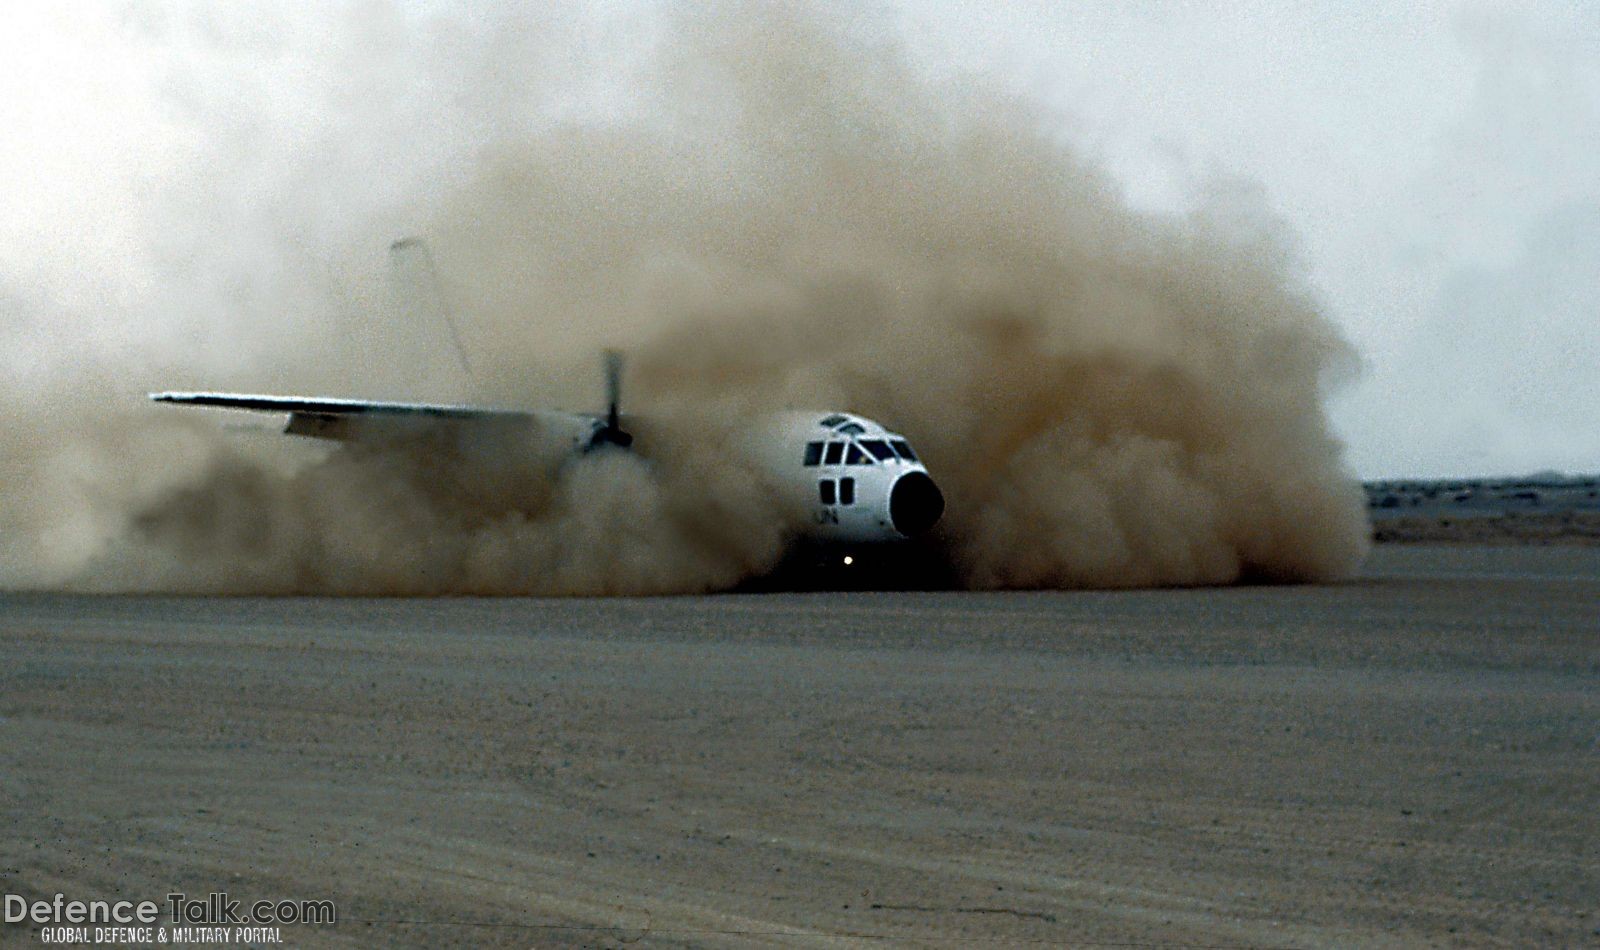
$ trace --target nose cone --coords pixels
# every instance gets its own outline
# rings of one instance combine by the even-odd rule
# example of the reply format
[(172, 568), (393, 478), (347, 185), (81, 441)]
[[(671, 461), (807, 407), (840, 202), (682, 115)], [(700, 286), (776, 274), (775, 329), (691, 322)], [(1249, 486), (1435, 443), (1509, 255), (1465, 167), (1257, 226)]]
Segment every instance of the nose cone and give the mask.
[(942, 515), (945, 503), (942, 494), (932, 479), (924, 472), (911, 472), (898, 479), (891, 490), (890, 499), (890, 516), (895, 530), (908, 537), (913, 537), (925, 532), (936, 524)]

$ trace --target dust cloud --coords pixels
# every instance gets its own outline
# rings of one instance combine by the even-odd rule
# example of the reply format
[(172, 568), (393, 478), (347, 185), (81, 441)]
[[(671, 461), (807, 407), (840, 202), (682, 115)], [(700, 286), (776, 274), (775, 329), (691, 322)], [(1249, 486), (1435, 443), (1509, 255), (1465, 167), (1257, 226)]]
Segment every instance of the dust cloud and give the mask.
[[(23, 373), (0, 430), (0, 582), (9, 587), (212, 592), (636, 594), (726, 589), (777, 564), (796, 511), (739, 450), (753, 420), (781, 408), (852, 409), (909, 435), (948, 497), (946, 517), (929, 542), (970, 587), (1103, 587), (1326, 580), (1348, 575), (1366, 551), (1366, 516), (1322, 407), (1327, 392), (1356, 362), (1295, 269), (1292, 246), (1249, 187), (1221, 181), (1180, 217), (1133, 212), (1110, 179), (1076, 153), (1060, 118), (981, 79), (921, 71), (887, 22), (823, 3), (670, 8), (603, 56), (581, 56), (598, 78), (579, 96), (557, 82), (570, 36), (511, 42), (540, 32), (519, 14), (480, 34), (431, 21), (410, 40), (432, 52), (351, 39), (357, 78), (404, 64), (459, 110), (458, 121), (408, 129), (415, 154), (453, 157), (377, 192), (343, 180), (338, 227), (317, 231), (331, 189), (268, 176), (272, 221), (239, 254), (261, 250), (297, 319), (224, 323), (242, 341), (204, 359), (170, 327), (116, 360), (58, 354)], [(641, 452), (573, 455), (536, 427), (472, 431), (421, 428), (378, 443), (331, 446), (226, 428), (210, 413), (135, 404), (128, 377), (158, 388), (261, 389), (354, 397), (463, 398), (509, 406), (599, 409), (599, 349), (626, 349), (625, 403)], [(437, 328), (380, 305), (392, 275), (362, 252), (411, 231), (427, 235), (474, 377), (449, 376), (456, 358)], [(163, 292), (226, 302), (231, 294), (193, 265), (156, 268)], [(178, 206), (158, 208), (161, 248), (201, 245)], [(293, 262), (321, 255), (330, 260), (320, 297)], [(2, 298), (25, 321), (53, 311), (31, 294)], [(208, 189), (222, 194), (245, 173), (220, 162)], [(345, 111), (398, 105), (343, 101)]]

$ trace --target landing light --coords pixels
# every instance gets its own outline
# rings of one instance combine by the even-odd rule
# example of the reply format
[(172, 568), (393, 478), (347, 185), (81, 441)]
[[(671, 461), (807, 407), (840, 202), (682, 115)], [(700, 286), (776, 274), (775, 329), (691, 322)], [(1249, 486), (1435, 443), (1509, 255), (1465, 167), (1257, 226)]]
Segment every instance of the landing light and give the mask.
[(846, 555), (843, 559), (844, 566), (848, 566), (852, 564), (854, 560), (852, 556)]

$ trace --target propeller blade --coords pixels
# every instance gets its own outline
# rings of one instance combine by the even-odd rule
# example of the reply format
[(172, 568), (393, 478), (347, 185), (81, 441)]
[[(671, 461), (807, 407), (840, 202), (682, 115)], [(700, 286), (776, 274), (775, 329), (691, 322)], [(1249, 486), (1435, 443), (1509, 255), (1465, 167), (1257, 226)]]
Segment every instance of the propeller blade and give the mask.
[(604, 351), (605, 369), (606, 397), (608, 408), (607, 421), (609, 429), (619, 430), (620, 400), (620, 388), (623, 357), (621, 352), (614, 349)]
[(620, 389), (623, 360), (621, 352), (616, 350), (607, 350), (604, 355), (605, 359), (605, 379), (607, 408), (605, 425), (596, 432), (591, 444), (594, 448), (603, 445), (612, 445), (622, 448), (628, 448), (634, 440), (631, 434), (624, 432), (620, 426)]

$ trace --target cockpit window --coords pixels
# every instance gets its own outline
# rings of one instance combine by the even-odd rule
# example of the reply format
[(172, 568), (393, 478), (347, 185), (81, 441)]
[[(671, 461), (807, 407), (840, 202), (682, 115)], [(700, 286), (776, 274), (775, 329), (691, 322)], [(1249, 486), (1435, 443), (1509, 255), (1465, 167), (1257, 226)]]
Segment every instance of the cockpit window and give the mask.
[(856, 443), (853, 442), (849, 444), (848, 453), (845, 460), (846, 465), (854, 465), (873, 464), (872, 460), (862, 448)]
[(826, 451), (824, 459), (824, 464), (829, 465), (836, 465), (841, 462), (843, 455), (845, 444), (841, 442), (829, 442), (826, 446)]
[(864, 427), (854, 422), (850, 422), (843, 425), (837, 426), (836, 430), (839, 434), (846, 435), (857, 435), (862, 434), (866, 431)]
[(821, 504), (829, 506), (836, 504), (836, 483), (831, 479), (826, 479), (819, 482), (819, 499)]
[(881, 461), (887, 461), (895, 458), (895, 453), (884, 440), (874, 439), (872, 440), (863, 440), (859, 443), (876, 458)]
[(819, 441), (806, 443), (803, 466), (812, 467), (819, 465), (821, 461), (823, 452), (823, 443)]
[(915, 463), (918, 459), (908, 442), (904, 440), (893, 440), (892, 445), (896, 453), (904, 460)]
[(847, 421), (847, 417), (839, 414), (835, 414), (824, 417), (820, 422), (821, 425), (827, 427), (833, 427)]
[(844, 505), (853, 505), (855, 502), (855, 478), (847, 478), (840, 479), (838, 495), (839, 504)]

